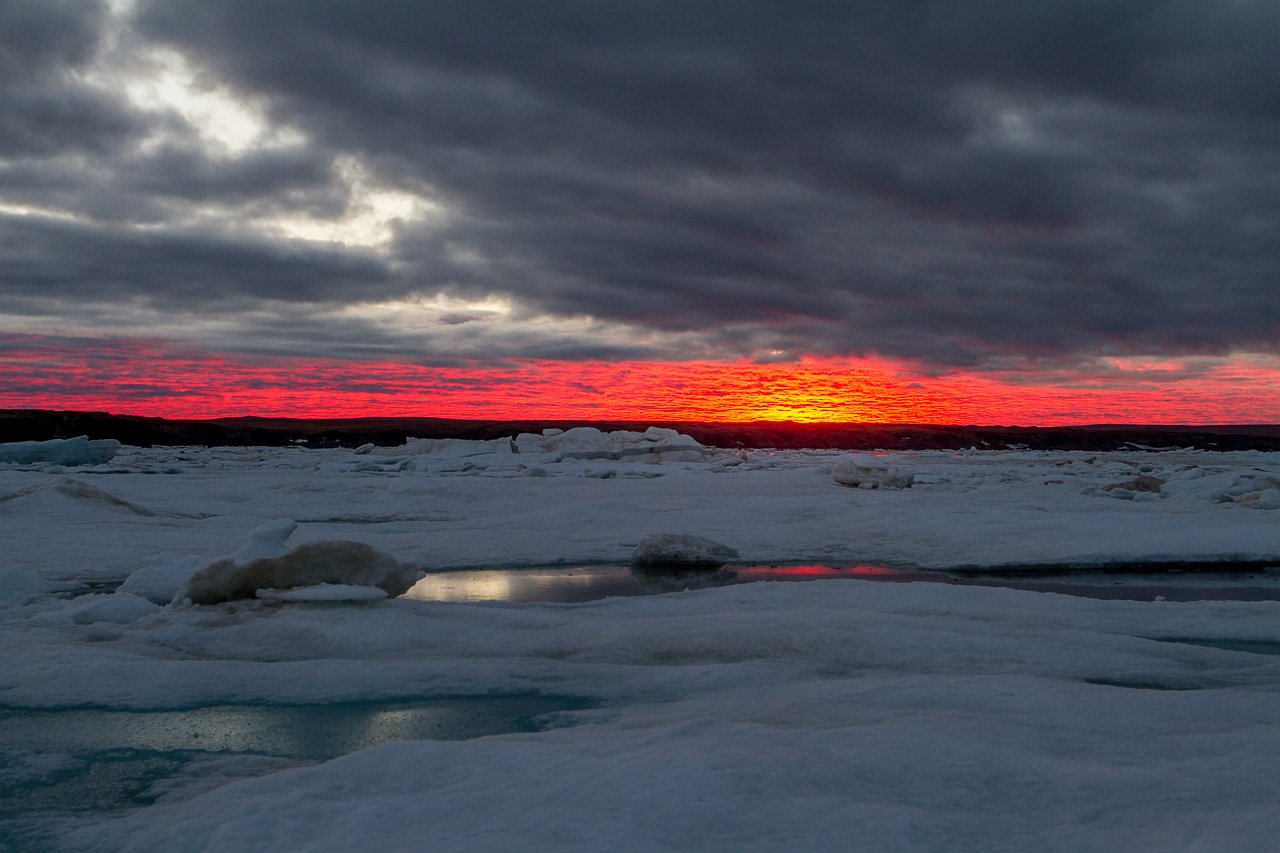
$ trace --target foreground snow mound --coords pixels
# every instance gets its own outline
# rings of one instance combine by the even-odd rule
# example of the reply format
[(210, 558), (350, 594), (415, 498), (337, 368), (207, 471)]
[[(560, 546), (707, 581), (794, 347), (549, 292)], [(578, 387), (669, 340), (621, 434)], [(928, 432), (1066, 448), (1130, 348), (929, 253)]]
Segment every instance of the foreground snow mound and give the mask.
[(289, 549), (286, 543), (299, 524), (291, 518), (278, 518), (257, 527), (248, 534), (248, 541), (241, 549), (231, 556), (232, 560), (241, 565), (254, 560), (281, 556)]
[(120, 451), (121, 443), (113, 439), (90, 440), (86, 435), (75, 438), (6, 443), (0, 445), (0, 463), (29, 465), (38, 464), (69, 466), (98, 465), (109, 461)]
[(300, 545), (279, 556), (269, 556), (240, 561), (233, 557), (219, 560), (198, 571), (183, 584), (175, 598), (175, 603), (208, 604), (257, 596), (260, 590), (286, 590), (323, 584), (336, 584), (378, 588), (391, 598), (404, 593), (421, 577), (422, 571), (416, 566), (399, 562), (383, 552), (365, 543), (341, 540), (329, 540)]
[(693, 535), (657, 534), (646, 538), (639, 543), (632, 557), (632, 565), (640, 569), (663, 570), (717, 569), (740, 556), (736, 550), (712, 540)]
[[(209, 564), (209, 558), (191, 554), (161, 554), (153, 557), (131, 573), (118, 590), (138, 596), (159, 604), (165, 604), (181, 599), (179, 592), (185, 583)], [(245, 565), (255, 560), (280, 557), (288, 551), (287, 541), (299, 524), (291, 518), (278, 518), (260, 525), (249, 532), (246, 543), (226, 559), (238, 565)]]
[(675, 430), (651, 427), (642, 433), (624, 430), (605, 433), (592, 427), (580, 427), (561, 432), (554, 429), (545, 430), (542, 434), (522, 433), (514, 439), (513, 446), (518, 454), (549, 454), (561, 459), (649, 461), (656, 462), (701, 462), (709, 459), (710, 451), (696, 440)]
[(914, 473), (891, 466), (882, 460), (867, 456), (858, 456), (837, 462), (832, 471), (832, 479), (838, 484), (856, 488), (871, 489), (881, 488), (888, 489), (901, 489), (910, 488), (914, 481)]

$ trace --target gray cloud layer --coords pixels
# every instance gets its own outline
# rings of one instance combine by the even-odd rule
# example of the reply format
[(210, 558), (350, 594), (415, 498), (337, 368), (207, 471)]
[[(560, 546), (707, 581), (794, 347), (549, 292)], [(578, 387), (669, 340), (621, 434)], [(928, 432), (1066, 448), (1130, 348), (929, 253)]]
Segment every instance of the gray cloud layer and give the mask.
[[(1, 311), (95, 322), (89, 304), (128, 301), (166, 312), (212, 312), (306, 352), (343, 353), (374, 345), (426, 359), (456, 357), (462, 332), (476, 338), (475, 356), (679, 356), (885, 353), (944, 367), (1098, 355), (1277, 351), (1280, 329), (1280, 7), (1269, 0), (885, 2), (357, 2), (353, 0), (166, 0), (138, 5), (126, 23), (86, 3), (21, 0), (0, 7), (0, 195)], [(189, 121), (139, 106), (91, 75), (112, 40), (118, 55), (164, 46), (187, 58), (205, 86), (223, 86), (251, 100), (273, 126), (294, 128), (306, 142), (214, 155)], [(339, 218), (354, 201), (339, 164), (356, 160), (378, 183), (439, 201), (446, 215), (403, 221), (382, 248), (310, 243), (235, 224), (281, 217)], [(409, 332), (331, 316), (342, 304), (439, 293), (461, 301), (508, 296), (520, 317), (592, 317), (618, 339), (555, 337), (485, 323), (469, 309), (445, 311), (436, 326)], [(19, 208), (58, 209), (72, 218), (24, 214)]]

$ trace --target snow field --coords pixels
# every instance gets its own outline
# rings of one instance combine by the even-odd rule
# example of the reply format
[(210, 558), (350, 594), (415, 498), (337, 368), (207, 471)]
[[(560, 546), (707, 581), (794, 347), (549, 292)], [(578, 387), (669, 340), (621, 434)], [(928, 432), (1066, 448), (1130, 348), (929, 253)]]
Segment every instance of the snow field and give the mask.
[[(459, 850), (1115, 850), (1270, 850), (1280, 827), (1280, 656), (1204, 645), (1226, 639), (1280, 649), (1280, 603), (1100, 601), (1004, 589), (843, 581), (751, 585), (568, 605), (454, 604), (387, 598), (378, 581), (405, 569), (627, 561), (646, 536), (693, 534), (738, 550), (743, 561), (874, 561), (936, 567), (1102, 561), (1280, 559), (1280, 516), (1269, 495), (1280, 469), (1276, 453), (897, 453), (859, 468), (911, 474), (909, 488), (845, 488), (832, 479), (840, 452), (717, 452), (668, 435), (562, 435), (517, 440), (348, 450), (123, 448), (109, 461), (72, 467), (53, 461), (0, 464), (0, 706), (167, 709), (241, 703), (302, 703), (538, 692), (586, 697), (595, 707), (554, 715), (547, 731), (455, 742), (391, 742), (318, 764), (213, 755), (155, 783), (159, 802), (122, 813), (38, 813), (0, 819), (0, 833), (65, 850), (424, 849)], [(170, 602), (194, 578), (225, 580), (247, 565), (280, 563), (267, 596), (194, 607)], [(0, 749), (0, 784), (64, 771), (78, 756)], [(299, 546), (347, 541), (366, 547), (346, 582), (298, 556)], [(1143, 476), (1161, 480), (1154, 492), (1119, 486)], [(383, 559), (390, 568), (377, 578), (357, 575)], [(122, 581), (121, 590), (105, 594), (86, 584)]]

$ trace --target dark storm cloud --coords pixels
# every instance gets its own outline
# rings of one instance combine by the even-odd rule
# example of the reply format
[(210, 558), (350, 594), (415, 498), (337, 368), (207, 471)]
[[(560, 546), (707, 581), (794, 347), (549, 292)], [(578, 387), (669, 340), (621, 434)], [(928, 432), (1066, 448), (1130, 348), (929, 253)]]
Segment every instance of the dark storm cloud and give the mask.
[[(27, 205), (50, 199), (105, 224), (7, 224), (5, 289), (70, 299), (89, 288), (188, 305), (220, 293), (239, 298), (334, 302), (443, 291), (458, 296), (512, 295), (520, 312), (595, 317), (669, 335), (680, 343), (575, 345), (516, 335), (494, 356), (723, 353), (770, 357), (877, 352), (950, 365), (1109, 353), (1205, 353), (1276, 349), (1280, 326), (1280, 7), (1265, 1), (743, 3), (391, 2), (166, 0), (141, 4), (125, 38), (176, 49), (212, 80), (251, 96), (273, 122), (305, 133), (306, 146), (214, 158), (178, 126), (165, 146), (138, 145), (158, 119), (101, 94), (76, 108), (87, 89), (70, 71), (91, 63), (109, 21), (98, 8), (79, 4), (20, 3), (3, 13), (30, 35), (0, 53), (0, 68), (19, 70), (2, 95), (16, 122), (0, 139), (0, 198)], [(441, 200), (448, 217), (400, 226), (386, 260), (359, 249), (304, 252), (263, 235), (193, 234), (167, 221), (175, 209), (217, 204), (247, 215), (338, 216), (350, 201), (333, 168), (338, 156), (357, 157), (384, 183)], [(278, 340), (312, 341), (326, 352), (423, 345), (370, 326), (307, 327), (303, 314)], [(467, 313), (445, 314), (439, 326), (482, 327)], [(112, 219), (158, 229), (145, 239)]]
[(6, 259), (0, 309), (11, 309), (19, 299), (30, 305), (52, 298), (83, 301), (150, 299), (166, 310), (223, 311), (230, 313), (261, 300), (326, 301), (348, 299), (354, 290), (366, 298), (375, 298), (387, 288), (391, 275), (385, 264), (375, 257), (325, 248), (301, 248), (298, 243), (277, 243), (261, 239), (236, 239), (179, 231), (156, 232), (120, 229), (0, 214), (0, 246)]
[(96, 56), (108, 21), (104, 4), (74, 0), (49, 0), (45, 2), (17, 1), (0, 4), (0, 116), (0, 159), (33, 154), (47, 156), (55, 152), (110, 153), (145, 130), (146, 121), (128, 111), (119, 100), (106, 99), (80, 76)]
[(144, 151), (121, 152), (111, 158), (109, 167), (97, 164), (87, 167), (82, 157), (43, 158), (0, 165), (0, 185), (4, 185), (4, 200), (12, 204), (73, 210), (84, 216), (115, 224), (166, 225), (183, 211), (206, 205), (233, 206), (243, 218), (281, 213), (327, 217), (340, 216), (349, 201), (346, 189), (332, 182), (329, 158), (299, 149), (252, 151), (235, 158), (211, 158), (195, 143), (185, 145), (163, 144)]

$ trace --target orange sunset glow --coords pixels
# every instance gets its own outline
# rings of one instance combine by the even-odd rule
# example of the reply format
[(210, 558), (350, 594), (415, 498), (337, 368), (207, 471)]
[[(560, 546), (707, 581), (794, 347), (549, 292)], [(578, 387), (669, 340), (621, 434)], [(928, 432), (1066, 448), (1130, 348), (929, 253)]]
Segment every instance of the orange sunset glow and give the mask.
[(418, 365), (396, 361), (237, 357), (181, 351), (159, 342), (106, 340), (65, 346), (34, 337), (12, 342), (0, 369), (0, 407), (78, 409), (175, 418), (207, 418), (249, 415), (291, 417), (409, 416), (484, 419), (646, 420), (655, 421), (762, 421), (1066, 425), (1092, 423), (1256, 423), (1280, 421), (1280, 359), (1262, 357), (1222, 359), (1196, 364), (1167, 359), (1102, 362), (1091, 372), (1041, 374), (957, 372), (931, 377), (913, 373), (909, 365), (883, 359), (803, 360), (793, 363), (519, 361), (503, 367)]

